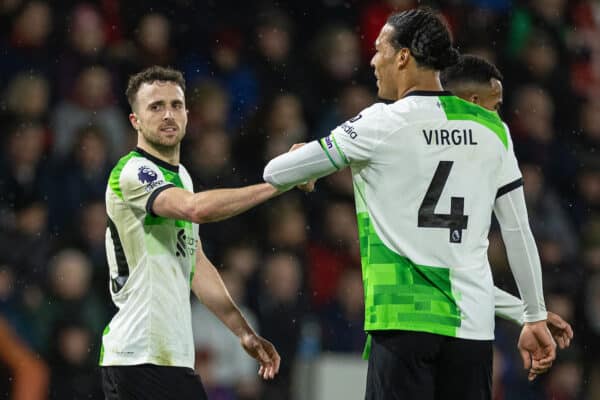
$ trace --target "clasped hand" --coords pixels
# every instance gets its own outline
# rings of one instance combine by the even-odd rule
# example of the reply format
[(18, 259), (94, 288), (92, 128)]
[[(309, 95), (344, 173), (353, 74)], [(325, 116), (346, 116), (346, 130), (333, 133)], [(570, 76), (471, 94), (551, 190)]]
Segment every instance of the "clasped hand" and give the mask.
[(556, 357), (556, 344), (548, 328), (545, 320), (529, 323), (525, 323), (521, 332), (518, 343), (518, 348), (522, 358), (525, 369), (529, 370), (528, 377), (529, 381), (533, 381), (537, 375), (547, 372), (551, 366)]

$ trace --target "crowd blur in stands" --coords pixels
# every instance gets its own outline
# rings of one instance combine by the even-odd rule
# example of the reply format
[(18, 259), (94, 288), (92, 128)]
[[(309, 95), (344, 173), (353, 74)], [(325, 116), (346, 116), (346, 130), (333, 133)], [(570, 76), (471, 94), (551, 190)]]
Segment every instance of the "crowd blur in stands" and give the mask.
[[(0, 398), (102, 399), (97, 364), (101, 332), (114, 310), (108, 294), (108, 272), (104, 250), (104, 192), (112, 164), (134, 147), (136, 136), (126, 118), (128, 111), (124, 90), (129, 75), (155, 63), (180, 68), (187, 78), (188, 132), (183, 144), (183, 159), (199, 190), (259, 183), (265, 162), (296, 143), (327, 135), (330, 130), (376, 100), (374, 80), (369, 64), (375, 38), (389, 13), (420, 5), (431, 5), (446, 20), (461, 51), (480, 55), (497, 64), (504, 74), (505, 99), (500, 113), (510, 127), (524, 178), (530, 220), (541, 255), (547, 307), (574, 325), (575, 339), (570, 349), (560, 352), (552, 370), (529, 385), (515, 347), (519, 328), (506, 321), (497, 321), (493, 399), (600, 399), (600, 2), (596, 0), (372, 0), (316, 0), (279, 2), (116, 0), (7, 0), (0, 2), (0, 122), (2, 129), (0, 162)], [(220, 268), (231, 293), (257, 330), (276, 345), (282, 356), (281, 373), (273, 382), (259, 383), (253, 363), (217, 321), (194, 299), (193, 308), (197, 366), (212, 399), (290, 399), (295, 359), (309, 360), (325, 351), (360, 353), (363, 345), (360, 259), (349, 171), (319, 181), (315, 194), (291, 192), (234, 219), (199, 227), (206, 253)], [(489, 257), (497, 285), (516, 293), (498, 230), (491, 231)]]

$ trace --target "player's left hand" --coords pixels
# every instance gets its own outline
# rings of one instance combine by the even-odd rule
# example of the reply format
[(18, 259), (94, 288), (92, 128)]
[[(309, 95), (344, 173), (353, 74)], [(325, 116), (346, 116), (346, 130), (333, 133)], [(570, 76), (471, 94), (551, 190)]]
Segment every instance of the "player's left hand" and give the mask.
[(570, 324), (563, 319), (558, 315), (552, 312), (548, 312), (547, 319), (547, 325), (553, 337), (561, 350), (570, 346), (570, 342), (573, 337), (573, 330)]
[(249, 333), (241, 336), (240, 341), (243, 348), (248, 354), (259, 362), (260, 366), (258, 374), (265, 380), (273, 379), (279, 370), (280, 364), (280, 356), (271, 342), (253, 333)]

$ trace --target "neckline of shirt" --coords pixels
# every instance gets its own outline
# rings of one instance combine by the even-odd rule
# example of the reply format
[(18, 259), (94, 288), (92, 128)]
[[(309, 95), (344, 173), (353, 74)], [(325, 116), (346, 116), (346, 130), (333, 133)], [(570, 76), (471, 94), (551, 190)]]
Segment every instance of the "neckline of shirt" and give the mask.
[(133, 150), (153, 162), (159, 166), (176, 173), (179, 173), (179, 165), (175, 165), (171, 164), (152, 155), (147, 152), (139, 147), (137, 147)]
[(452, 96), (453, 94), (449, 91), (443, 90), (445, 91), (439, 91), (419, 90), (415, 90), (408, 93), (401, 98), (405, 98), (411, 96)]

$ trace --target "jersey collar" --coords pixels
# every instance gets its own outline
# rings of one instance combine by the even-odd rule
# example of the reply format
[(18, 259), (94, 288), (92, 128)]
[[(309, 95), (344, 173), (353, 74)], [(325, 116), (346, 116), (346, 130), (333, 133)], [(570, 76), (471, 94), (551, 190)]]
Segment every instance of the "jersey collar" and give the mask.
[(401, 98), (405, 98), (411, 96), (452, 96), (453, 94), (449, 91), (436, 91), (420, 90), (416, 90), (408, 93)]
[(173, 165), (150, 154), (144, 150), (138, 147), (137, 147), (133, 150), (156, 164), (160, 167), (164, 168), (173, 172), (178, 173), (179, 171), (179, 165)]

